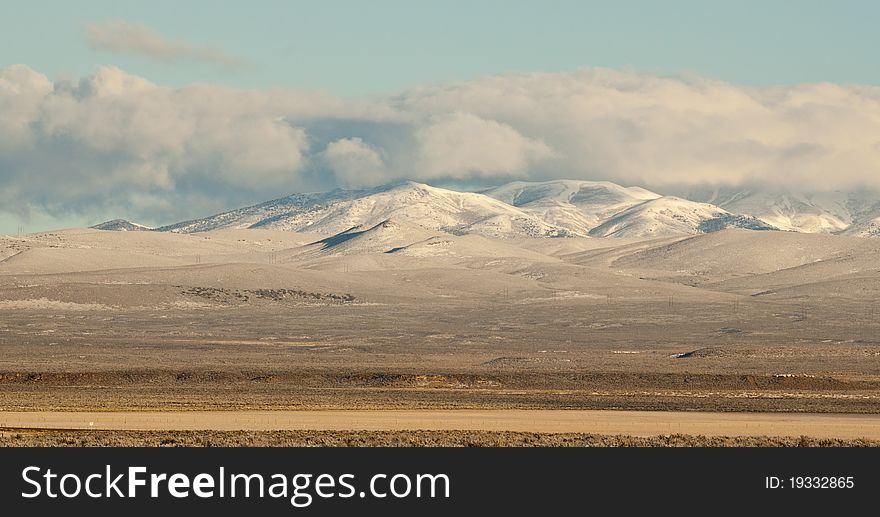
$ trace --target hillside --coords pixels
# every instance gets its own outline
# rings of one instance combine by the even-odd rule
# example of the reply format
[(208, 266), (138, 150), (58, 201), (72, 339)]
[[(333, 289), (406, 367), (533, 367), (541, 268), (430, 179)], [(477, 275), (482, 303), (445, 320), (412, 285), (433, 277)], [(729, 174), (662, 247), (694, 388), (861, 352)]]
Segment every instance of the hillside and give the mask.
[(603, 237), (644, 237), (649, 238), (673, 235), (683, 235), (707, 233), (727, 228), (742, 228), (756, 230), (773, 230), (774, 228), (752, 217), (734, 215), (714, 205), (689, 201), (679, 198), (667, 196), (645, 202), (618, 213), (590, 231), (590, 236)]

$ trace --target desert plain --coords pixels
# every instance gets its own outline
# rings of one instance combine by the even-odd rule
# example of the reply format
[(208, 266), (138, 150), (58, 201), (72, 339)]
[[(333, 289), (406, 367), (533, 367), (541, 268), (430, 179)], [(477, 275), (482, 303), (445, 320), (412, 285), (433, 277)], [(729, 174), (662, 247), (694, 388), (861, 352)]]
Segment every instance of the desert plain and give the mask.
[[(74, 229), (0, 238), (0, 444), (81, 445), (131, 444), (356, 445), (597, 445), (876, 444), (880, 436), (880, 239), (769, 231), (727, 230), (702, 235), (655, 238), (540, 238), (500, 239), (429, 231), (390, 219), (374, 227), (327, 235), (252, 229), (192, 233)], [(667, 427), (637, 427), (633, 414), (665, 411)], [(172, 413), (181, 426), (136, 424), (139, 415)], [(579, 412), (603, 416), (556, 428), (546, 422), (570, 419)], [(353, 414), (386, 415), (383, 425), (359, 426)], [(342, 413), (343, 423), (306, 425), (306, 419)], [(266, 425), (245, 422), (268, 413)], [(711, 422), (692, 426), (695, 414)]]

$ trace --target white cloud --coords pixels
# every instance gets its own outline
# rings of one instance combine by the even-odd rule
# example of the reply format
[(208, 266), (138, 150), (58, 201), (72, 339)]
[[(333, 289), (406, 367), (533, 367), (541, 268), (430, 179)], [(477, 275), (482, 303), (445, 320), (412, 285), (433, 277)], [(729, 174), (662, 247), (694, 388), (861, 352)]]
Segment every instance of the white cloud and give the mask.
[(379, 150), (368, 145), (360, 138), (344, 138), (329, 143), (322, 155), (323, 160), (334, 173), (338, 184), (344, 187), (356, 187), (373, 186), (388, 180), (387, 167)]
[[(300, 98), (287, 102), (283, 96), (200, 86), (180, 89), (162, 88), (109, 66), (74, 86), (62, 84), (38, 92), (29, 86), (44, 84), (31, 74), (0, 72), (0, 106), (3, 110), (1, 132), (13, 135), (0, 159), (0, 206), (23, 213), (30, 206), (45, 207), (52, 211), (86, 212), (117, 203), (126, 207), (128, 199), (138, 198), (139, 214), (155, 219), (175, 218), (203, 210), (213, 210), (239, 201), (281, 194), (297, 187), (297, 178), (307, 160), (309, 145), (305, 131), (279, 118), (279, 114), (297, 112)], [(6, 118), (10, 110), (15, 118)]]
[(880, 152), (880, 87), (813, 84), (763, 88), (744, 87), (704, 78), (679, 79), (602, 69), (590, 69), (567, 74), (538, 74), (494, 77), (445, 87), (416, 89), (402, 99), (403, 111), (433, 113), (462, 110), (503, 123), (525, 134), (540, 135), (559, 157), (551, 169), (529, 169), (532, 177), (559, 176), (606, 179), (657, 186), (671, 184), (763, 182), (806, 185), (819, 189), (847, 188), (864, 183), (880, 188)]
[(441, 117), (416, 131), (415, 137), (418, 145), (417, 174), (429, 178), (459, 178), (472, 176), (515, 175), (524, 175), (533, 162), (552, 155), (550, 148), (541, 141), (526, 138), (510, 126), (493, 120), (486, 120), (466, 112), (455, 112)]
[(184, 41), (170, 39), (155, 31), (142, 25), (128, 23), (120, 21), (89, 24), (86, 28), (86, 39), (91, 48), (118, 53), (125, 53), (139, 55), (162, 61), (199, 61), (227, 66), (241, 65), (242, 61), (217, 49), (199, 47)]
[(238, 90), (203, 84), (176, 89), (164, 87), (108, 66), (75, 84), (57, 83), (22, 65), (0, 69), (0, 204), (4, 211), (89, 214), (110, 212), (151, 222), (170, 222), (297, 191), (344, 186), (371, 186), (402, 178), (430, 181), (504, 181), (512, 177), (605, 179), (659, 189), (669, 185), (762, 183), (820, 190), (867, 187), (880, 189), (880, 87), (815, 84), (753, 88), (702, 78), (663, 78), (631, 72), (593, 69), (571, 73), (500, 76), (455, 84), (417, 88), (388, 98), (344, 99), (313, 92)]
[(15, 65), (0, 70), (0, 150), (12, 151), (18, 148), (30, 145), (32, 133), (28, 126), (32, 118), (33, 113), (38, 110), (43, 99), (53, 88), (52, 83), (44, 76), (23, 65)]

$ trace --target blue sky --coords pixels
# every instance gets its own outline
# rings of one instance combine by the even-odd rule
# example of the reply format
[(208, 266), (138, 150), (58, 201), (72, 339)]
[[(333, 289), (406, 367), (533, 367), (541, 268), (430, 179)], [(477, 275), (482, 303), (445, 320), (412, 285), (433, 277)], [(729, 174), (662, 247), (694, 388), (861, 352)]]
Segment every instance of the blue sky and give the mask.
[[(242, 87), (276, 87), (318, 89), (341, 95), (385, 94), (420, 84), (472, 79), (485, 75), (514, 72), (563, 71), (589, 66), (628, 67), (657, 74), (697, 73), (738, 83), (762, 85), (823, 81), (877, 84), (880, 80), (878, 60), (880, 1), (608, 1), (604, 2), (491, 0), (459, 1), (377, 0), (267, 1), (227, 2), (150, 0), (77, 1), (2, 0), (0, 22), (0, 64), (23, 63), (53, 78), (78, 78), (93, 72), (98, 65), (112, 64), (167, 86), (206, 81)], [(247, 62), (246, 66), (234, 69), (198, 64), (182, 66), (90, 49), (82, 35), (87, 24), (116, 20), (145, 25), (168, 37), (220, 49)]]
[(267, 1), (80, 1), (0, 0), (0, 233), (88, 225), (119, 216), (150, 225), (167, 224), (302, 191), (368, 187), (406, 178), (439, 185), (486, 186), (513, 180), (579, 179), (612, 181), (659, 190), (696, 185), (793, 185), (818, 191), (869, 187), (880, 191), (880, 30), (880, 1), (553, 1), (481, 0)]

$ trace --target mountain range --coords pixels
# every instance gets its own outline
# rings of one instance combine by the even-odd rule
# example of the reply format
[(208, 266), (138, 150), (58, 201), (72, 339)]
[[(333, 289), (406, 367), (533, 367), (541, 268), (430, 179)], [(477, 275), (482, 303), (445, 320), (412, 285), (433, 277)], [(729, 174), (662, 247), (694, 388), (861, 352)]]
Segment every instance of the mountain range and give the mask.
[(875, 193), (868, 191), (809, 193), (786, 190), (771, 191), (759, 189), (716, 188), (696, 190), (684, 194), (690, 199), (714, 204), (734, 213), (752, 215), (782, 230), (810, 233), (823, 233), (859, 236), (880, 236), (880, 198)]
[[(255, 205), (152, 229), (165, 232), (190, 233), (222, 229), (268, 229), (334, 235), (350, 235), (368, 231), (390, 220), (429, 231), (460, 235), (474, 234), (494, 238), (543, 237), (621, 237), (644, 238), (703, 234), (730, 228), (852, 235), (866, 237), (880, 237), (880, 199), (863, 192), (812, 194), (729, 188), (695, 189), (676, 196), (662, 195), (640, 187), (626, 187), (603, 181), (553, 180), (541, 182), (518, 181), (478, 192), (462, 192), (409, 181), (399, 182), (370, 189), (351, 190), (339, 189), (326, 192), (295, 194)], [(99, 229), (128, 231), (150, 229), (118, 218), (93, 227)]]

